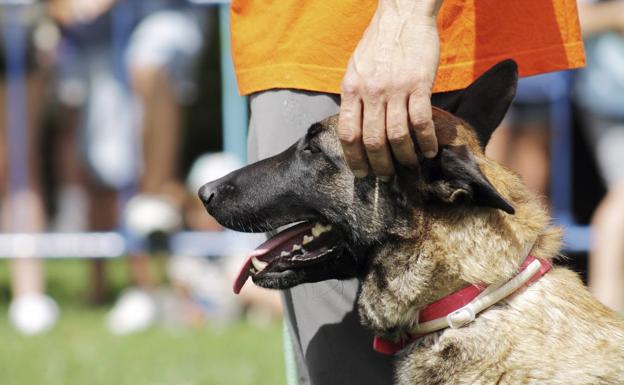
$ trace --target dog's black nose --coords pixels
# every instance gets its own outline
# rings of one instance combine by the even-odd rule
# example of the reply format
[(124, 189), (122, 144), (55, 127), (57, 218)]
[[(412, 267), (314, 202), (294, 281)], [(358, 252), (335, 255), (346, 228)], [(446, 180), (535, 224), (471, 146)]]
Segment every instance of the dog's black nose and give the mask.
[(230, 196), (234, 190), (234, 186), (226, 179), (223, 178), (207, 183), (200, 188), (198, 194), (200, 199), (203, 203), (206, 209), (212, 214), (211, 208), (214, 208), (217, 201), (221, 204)]
[(206, 208), (209, 208), (210, 203), (212, 202), (216, 194), (216, 187), (214, 183), (210, 182), (211, 183), (207, 183), (200, 188), (198, 192), (199, 197), (202, 202)]

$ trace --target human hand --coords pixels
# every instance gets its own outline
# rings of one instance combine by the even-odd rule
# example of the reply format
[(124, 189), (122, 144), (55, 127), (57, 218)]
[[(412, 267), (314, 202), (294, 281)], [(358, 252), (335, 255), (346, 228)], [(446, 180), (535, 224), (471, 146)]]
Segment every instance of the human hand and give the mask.
[(431, 91), (439, 61), (439, 40), (437, 28), (437, 13), (441, 0), (416, 1), (412, 0), (392, 2), (381, 0), (375, 15), (350, 59), (342, 84), (341, 102), (338, 131), (347, 162), (357, 178), (367, 176), (370, 167), (375, 175), (388, 181), (394, 173), (392, 153), (398, 162), (407, 166), (415, 166), (418, 161), (410, 130), (411, 128), (425, 157), (434, 157), (437, 152), (437, 143), (431, 113)]

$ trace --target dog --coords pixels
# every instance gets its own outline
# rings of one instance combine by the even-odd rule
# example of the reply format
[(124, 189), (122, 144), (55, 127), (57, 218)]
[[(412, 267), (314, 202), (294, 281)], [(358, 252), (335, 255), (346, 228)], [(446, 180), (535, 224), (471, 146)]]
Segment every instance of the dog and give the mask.
[(243, 267), (234, 287), (237, 293), (250, 276), (257, 286), (282, 290), (307, 282), (358, 277), (362, 285), (357, 301), (361, 322), (375, 332), (377, 349), (397, 354), (396, 381), (400, 385), (475, 384), (624, 384), (624, 320), (594, 299), (576, 274), (566, 268), (553, 266), (552, 261), (560, 256), (561, 230), (551, 225), (549, 216), (516, 175), (483, 155), (485, 146), (504, 116), (514, 96), (517, 82), (517, 65), (509, 59), (494, 66), (465, 89), (449, 95), (444, 110), (434, 107), (432, 113), (440, 150), (436, 157), (428, 160), (419, 152), (418, 167), (396, 166), (396, 176), (387, 184), (373, 176), (355, 178), (346, 164), (336, 132), (338, 119), (335, 115), (311, 126), (306, 135), (280, 154), (248, 166), (203, 186), (198, 193), (208, 212), (224, 226), (238, 231), (269, 232), (294, 223), (254, 251)]

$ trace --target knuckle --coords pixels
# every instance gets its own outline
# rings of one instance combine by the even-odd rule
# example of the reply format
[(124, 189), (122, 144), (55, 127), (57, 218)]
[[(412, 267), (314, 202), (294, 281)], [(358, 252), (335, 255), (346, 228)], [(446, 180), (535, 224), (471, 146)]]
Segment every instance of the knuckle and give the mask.
[(388, 141), (393, 145), (405, 143), (407, 141), (411, 139), (409, 133), (403, 130), (397, 131), (399, 130), (392, 130), (388, 132)]
[(423, 86), (418, 86), (420, 87), (417, 87), (411, 91), (410, 96), (411, 101), (419, 104), (423, 104), (430, 103), (429, 101), (431, 96), (431, 89)]
[(358, 118), (359, 111), (359, 107), (357, 104), (344, 102), (344, 98), (340, 106), (339, 117), (339, 125), (341, 126), (347, 124), (349, 124), (354, 121)]
[(427, 88), (423, 86), (428, 83), (429, 79), (429, 77), (423, 74), (419, 73), (413, 73), (408, 76), (407, 81), (415, 87), (415, 92), (419, 92), (417, 91), (425, 89)]
[(383, 150), (385, 146), (385, 142), (383, 139), (375, 137), (368, 137), (363, 139), (363, 141), (367, 151), (375, 153)]
[(426, 115), (416, 115), (411, 118), (411, 122), (415, 129), (416, 130), (422, 133), (426, 133), (430, 131), (431, 123), (431, 118)]
[(376, 80), (371, 80), (369, 81), (365, 81), (363, 85), (364, 89), (364, 93), (371, 99), (379, 99), (383, 95), (386, 88), (384, 83)]
[(352, 97), (357, 95), (358, 91), (359, 85), (356, 79), (350, 78), (345, 78), (342, 83), (341, 86), (341, 92), (343, 97)]
[(359, 131), (357, 130), (346, 127), (340, 127), (337, 133), (340, 141), (344, 144), (348, 145), (352, 145), (356, 144), (359, 140), (360, 138)]

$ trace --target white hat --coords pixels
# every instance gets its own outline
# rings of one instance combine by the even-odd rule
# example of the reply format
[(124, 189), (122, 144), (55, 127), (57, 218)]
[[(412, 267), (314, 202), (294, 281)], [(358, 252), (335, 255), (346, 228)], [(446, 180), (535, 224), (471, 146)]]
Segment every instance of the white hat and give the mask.
[(235, 156), (228, 153), (221, 152), (219, 153), (209, 153), (201, 155), (193, 164), (187, 177), (186, 184), (190, 192), (195, 193), (206, 183), (218, 179), (243, 166), (243, 163)]

